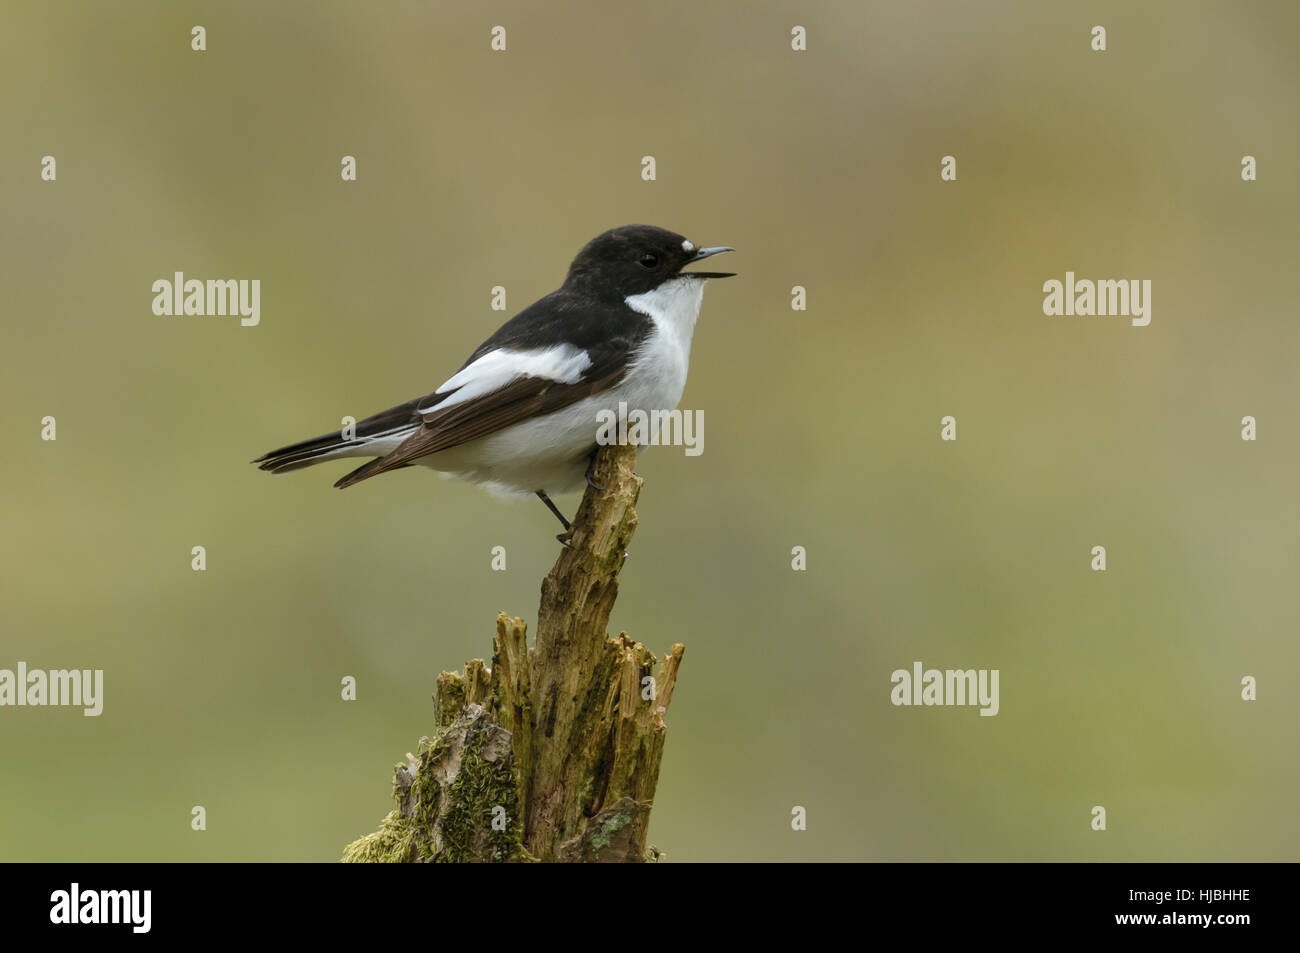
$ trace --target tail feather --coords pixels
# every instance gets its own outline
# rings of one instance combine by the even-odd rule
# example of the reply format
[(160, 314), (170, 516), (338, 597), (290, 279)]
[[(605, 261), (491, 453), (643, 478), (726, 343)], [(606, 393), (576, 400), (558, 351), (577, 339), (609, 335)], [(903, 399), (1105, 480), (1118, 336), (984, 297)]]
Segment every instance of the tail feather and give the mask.
[(412, 466), (412, 463), (405, 463), (393, 464), (388, 457), (379, 457), (350, 472), (333, 484), (337, 488), (346, 488), (380, 473)]
[(330, 460), (349, 457), (381, 457), (390, 452), (415, 429), (415, 424), (369, 434), (361, 434), (345, 437), (342, 431), (336, 431), (283, 447), (266, 453), (252, 461), (261, 469), (274, 473), (285, 473)]
[(331, 459), (345, 451), (363, 446), (367, 441), (363, 439), (345, 440), (340, 430), (293, 444), (266, 453), (252, 461), (261, 469), (274, 473), (288, 472), (321, 462), (326, 459)]
[(415, 429), (419, 427), (421, 420), (417, 408), (423, 398), (418, 398), (358, 421), (349, 438), (340, 430), (331, 432), (273, 450), (253, 460), (261, 469), (274, 473), (289, 472), (329, 460), (346, 457), (380, 457), (390, 452)]
[(371, 442), (371, 438), (357, 438), (345, 439), (341, 431), (334, 432), (286, 446), (269, 452), (252, 461), (261, 469), (274, 473), (290, 472), (329, 459), (350, 455)]

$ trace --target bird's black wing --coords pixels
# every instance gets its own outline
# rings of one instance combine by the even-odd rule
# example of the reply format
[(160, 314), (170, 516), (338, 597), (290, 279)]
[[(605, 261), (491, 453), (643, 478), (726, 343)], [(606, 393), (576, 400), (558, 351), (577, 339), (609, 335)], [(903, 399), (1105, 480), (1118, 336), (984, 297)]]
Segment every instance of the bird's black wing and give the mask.
[[(413, 404), (420, 427), (392, 452), (361, 467), (337, 481), (336, 486), (345, 487), (388, 470), (406, 466), (421, 457), (477, 439), (534, 417), (552, 413), (616, 385), (626, 375), (631, 358), (654, 326), (649, 318), (618, 304), (594, 304), (560, 290), (531, 306), (509, 321), (477, 349), (448, 383), (452, 383), (472, 366), (497, 351), (507, 356), (494, 371), (500, 385), (467, 399), (455, 399), (462, 388), (476, 384), (472, 378), (455, 387), (444, 387)], [(514, 375), (509, 372), (512, 357), (534, 355), (562, 345), (586, 356), (586, 367), (571, 379), (556, 379), (534, 364)]]

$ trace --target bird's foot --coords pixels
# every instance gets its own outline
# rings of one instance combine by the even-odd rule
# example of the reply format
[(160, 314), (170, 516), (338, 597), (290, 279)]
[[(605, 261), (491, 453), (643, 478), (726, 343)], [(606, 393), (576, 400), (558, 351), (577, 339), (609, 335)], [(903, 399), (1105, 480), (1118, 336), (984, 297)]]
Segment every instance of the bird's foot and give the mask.
[(588, 486), (600, 492), (604, 492), (606, 488), (597, 484), (594, 480), (594, 470), (596, 458), (596, 454), (594, 452), (589, 459), (589, 462), (585, 472), (585, 479)]

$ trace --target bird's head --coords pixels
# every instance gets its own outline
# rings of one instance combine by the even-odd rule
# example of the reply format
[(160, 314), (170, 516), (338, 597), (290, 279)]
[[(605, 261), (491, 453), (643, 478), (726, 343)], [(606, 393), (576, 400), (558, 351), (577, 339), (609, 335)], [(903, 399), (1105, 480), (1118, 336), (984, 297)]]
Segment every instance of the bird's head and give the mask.
[(679, 279), (696, 280), (729, 277), (735, 273), (682, 271), (688, 266), (717, 254), (735, 250), (726, 246), (700, 247), (681, 235), (656, 226), (628, 225), (606, 231), (589, 242), (575, 258), (569, 269), (566, 286), (579, 287), (605, 295), (616, 295), (621, 299), (651, 291), (668, 281)]

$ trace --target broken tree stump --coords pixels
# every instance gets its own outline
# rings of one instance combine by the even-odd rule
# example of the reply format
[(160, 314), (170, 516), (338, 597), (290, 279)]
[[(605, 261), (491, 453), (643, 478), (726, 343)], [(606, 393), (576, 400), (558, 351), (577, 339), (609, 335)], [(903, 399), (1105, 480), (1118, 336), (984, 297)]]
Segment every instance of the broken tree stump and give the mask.
[(398, 804), (376, 831), (345, 847), (344, 862), (645, 861), (646, 838), (666, 733), (663, 717), (671, 699), (685, 646), (679, 643), (661, 660), (625, 633), (609, 638), (606, 627), (617, 596), (617, 579), (638, 520), (634, 509), (643, 482), (634, 472), (636, 447), (609, 446), (598, 452), (592, 479), (604, 490), (588, 487), (574, 521), (571, 539), (542, 583), (536, 638), (530, 650), (524, 620), (498, 614), (490, 669), (480, 659), (467, 662), (463, 673), (441, 673), (435, 693), (435, 731), (394, 773), (393, 796)]

